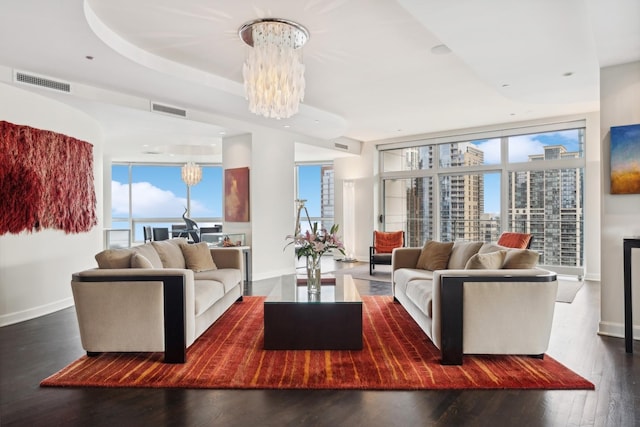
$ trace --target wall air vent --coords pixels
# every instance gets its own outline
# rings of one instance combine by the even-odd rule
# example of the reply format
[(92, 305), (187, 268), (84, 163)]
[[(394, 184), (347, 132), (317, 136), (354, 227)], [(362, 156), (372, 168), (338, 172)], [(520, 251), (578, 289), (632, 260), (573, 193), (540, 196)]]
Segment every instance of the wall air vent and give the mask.
[(161, 104), (151, 102), (151, 111), (158, 112), (183, 117), (187, 117), (187, 111), (183, 109), (178, 108)]
[(70, 83), (58, 81), (48, 78), (40, 76), (29, 74), (23, 72), (15, 71), (14, 78), (15, 82), (37, 86), (53, 90), (69, 93), (71, 92), (71, 87)]
[(348, 145), (338, 143), (334, 143), (335, 148), (343, 149), (344, 150), (348, 150)]

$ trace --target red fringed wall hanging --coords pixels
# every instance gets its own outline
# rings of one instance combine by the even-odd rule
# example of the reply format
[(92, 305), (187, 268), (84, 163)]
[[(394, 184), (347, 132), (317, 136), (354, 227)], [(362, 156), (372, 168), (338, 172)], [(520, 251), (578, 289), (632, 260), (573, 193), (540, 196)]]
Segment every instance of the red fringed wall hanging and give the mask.
[(96, 199), (94, 187), (92, 145), (87, 142), (50, 131), (0, 121), (0, 223), (0, 234), (37, 231), (44, 228), (60, 229), (68, 233), (78, 233), (88, 231), (97, 224), (96, 209)]

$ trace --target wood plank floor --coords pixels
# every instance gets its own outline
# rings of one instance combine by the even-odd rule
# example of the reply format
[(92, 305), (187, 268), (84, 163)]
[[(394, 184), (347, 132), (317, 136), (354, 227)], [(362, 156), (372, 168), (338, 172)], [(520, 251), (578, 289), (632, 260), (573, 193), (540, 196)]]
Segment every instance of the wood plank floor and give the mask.
[[(640, 345), (635, 341), (633, 356), (624, 353), (624, 340), (598, 336), (600, 284), (587, 281), (572, 304), (557, 303), (549, 354), (595, 384), (595, 391), (336, 391), (198, 390), (132, 389), (81, 389), (39, 388), (39, 381), (83, 355), (74, 310), (68, 309), (30, 321), (0, 328), (0, 426), (140, 426), (155, 425), (178, 426), (308, 426), (617, 426), (640, 426)], [(390, 295), (390, 284), (357, 280), (357, 285), (362, 295)], [(270, 280), (255, 281), (245, 289), (247, 294), (263, 295), (269, 292)], [(336, 268), (354, 266), (337, 262)]]

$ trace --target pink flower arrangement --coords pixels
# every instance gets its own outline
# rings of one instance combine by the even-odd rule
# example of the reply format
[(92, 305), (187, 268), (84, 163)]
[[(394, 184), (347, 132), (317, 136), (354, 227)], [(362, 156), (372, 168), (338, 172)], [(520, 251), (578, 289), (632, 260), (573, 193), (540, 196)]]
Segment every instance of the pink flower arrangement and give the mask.
[(298, 259), (304, 256), (316, 259), (331, 249), (337, 249), (344, 255), (344, 246), (337, 233), (339, 225), (335, 223), (328, 232), (326, 228), (318, 229), (318, 223), (314, 222), (312, 229), (297, 235), (289, 235), (285, 238), (292, 240), (288, 245), (293, 244), (296, 246), (296, 252)]

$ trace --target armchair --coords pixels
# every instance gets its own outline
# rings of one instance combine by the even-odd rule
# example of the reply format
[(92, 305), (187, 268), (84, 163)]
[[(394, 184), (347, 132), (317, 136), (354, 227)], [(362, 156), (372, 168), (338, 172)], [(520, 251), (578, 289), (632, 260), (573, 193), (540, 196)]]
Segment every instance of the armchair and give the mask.
[(405, 238), (404, 231), (385, 232), (379, 231), (373, 231), (373, 244), (369, 250), (370, 265), (369, 266), (369, 274), (373, 276), (376, 263), (377, 264), (382, 265), (391, 265), (393, 249), (403, 247), (405, 243)]

